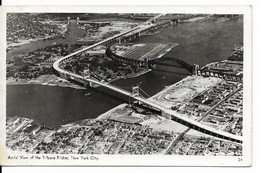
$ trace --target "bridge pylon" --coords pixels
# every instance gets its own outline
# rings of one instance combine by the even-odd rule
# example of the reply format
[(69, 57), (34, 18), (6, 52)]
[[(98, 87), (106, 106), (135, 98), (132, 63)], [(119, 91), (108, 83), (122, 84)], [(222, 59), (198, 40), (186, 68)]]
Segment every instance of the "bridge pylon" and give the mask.
[(89, 69), (85, 69), (83, 72), (83, 76), (85, 80), (86, 79), (90, 78), (90, 73)]
[(198, 64), (194, 64), (193, 67), (193, 75), (194, 75), (198, 76), (199, 74), (198, 73), (199, 69), (199, 65)]
[(139, 87), (137, 84), (137, 86), (133, 86), (132, 89), (132, 94), (135, 98), (136, 97), (140, 96), (140, 94), (139, 90), (140, 92)]
[(77, 26), (79, 23), (80, 18), (78, 16), (76, 20)]
[[(136, 86), (132, 86), (132, 93), (133, 97), (139, 97), (140, 95), (140, 89), (138, 85)], [(135, 99), (131, 99), (129, 96), (129, 104), (135, 104), (139, 105), (142, 103), (139, 101), (135, 101)]]
[(71, 24), (70, 23), (70, 17), (67, 17), (67, 25)]
[(146, 58), (144, 58), (144, 64), (146, 69), (147, 69), (151, 68), (149, 66), (149, 60)]

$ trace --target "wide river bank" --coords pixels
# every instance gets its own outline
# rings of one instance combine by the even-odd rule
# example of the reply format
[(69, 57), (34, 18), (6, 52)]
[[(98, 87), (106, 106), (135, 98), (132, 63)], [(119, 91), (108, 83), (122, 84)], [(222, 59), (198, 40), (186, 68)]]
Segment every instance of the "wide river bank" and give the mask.
[[(88, 88), (85, 90), (79, 90), (71, 88), (36, 85), (7, 85), (7, 116), (18, 116), (32, 118), (38, 123), (43, 123), (51, 127), (57, 128), (61, 125), (88, 118), (95, 118), (101, 114), (122, 103), (128, 102), (128, 98), (106, 89), (102, 88)], [(182, 59), (190, 64), (196, 63), (202, 66), (212, 62), (227, 59), (231, 52), (233, 45), (243, 42), (243, 18), (234, 20), (229, 20), (225, 21), (219, 20), (208, 22), (193, 22), (183, 23), (176, 26), (170, 27), (157, 34), (139, 38), (136, 42), (141, 43), (153, 42), (170, 43), (176, 43), (180, 44), (165, 55)], [(113, 82), (113, 84), (130, 91), (132, 86), (139, 84), (143, 90), (151, 96), (162, 90), (167, 86), (176, 83), (187, 76), (186, 70), (174, 69), (167, 67), (159, 67), (158, 69), (132, 79), (123, 79)]]

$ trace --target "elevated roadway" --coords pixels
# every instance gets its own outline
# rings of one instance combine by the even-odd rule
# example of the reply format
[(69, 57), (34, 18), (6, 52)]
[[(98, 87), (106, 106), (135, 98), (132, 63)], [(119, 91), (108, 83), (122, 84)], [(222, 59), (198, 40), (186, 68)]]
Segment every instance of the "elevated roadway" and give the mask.
[(128, 31), (119, 34), (92, 45), (75, 52), (60, 59), (54, 62), (53, 67), (60, 75), (60, 76), (65, 78), (75, 80), (84, 83), (90, 83), (98, 85), (109, 89), (127, 96), (143, 103), (159, 110), (163, 113), (166, 114), (170, 115), (171, 119), (179, 123), (189, 127), (193, 129), (212, 136), (215, 137), (239, 143), (242, 143), (242, 138), (241, 136), (237, 136), (226, 132), (217, 130), (211, 127), (207, 126), (188, 118), (184, 117), (183, 117), (174, 111), (170, 109), (164, 107), (155, 103), (150, 100), (134, 95), (130, 92), (118, 87), (105, 82), (101, 82), (90, 78), (85, 78), (82, 76), (65, 70), (61, 68), (60, 67), (61, 63), (69, 59), (73, 58), (73, 56), (85, 51), (89, 50), (97, 46), (109, 43), (114, 41), (118, 38), (131, 32), (135, 32), (133, 33), (139, 32), (143, 29), (148, 29), (147, 25), (140, 26), (138, 26)]
[(87, 51), (98, 46), (103, 45), (114, 42), (118, 38), (131, 32), (136, 30), (140, 28), (138, 25), (137, 27), (135, 27), (125, 32), (121, 33), (118, 34), (114, 36), (101, 41), (92, 45), (79, 50), (70, 54), (66, 56), (61, 58), (54, 62), (53, 67), (56, 71), (59, 71), (60, 70), (59, 65), (63, 62), (71, 58), (73, 58), (73, 56), (85, 51)]
[(66, 71), (62, 69), (59, 70), (60, 73), (64, 73), (69, 79), (72, 79), (77, 81), (82, 82), (92, 83), (109, 89), (129, 97), (134, 99), (159, 110), (166, 114), (170, 115), (171, 119), (177, 122), (193, 129), (212, 136), (215, 137), (234, 142), (238, 143), (242, 143), (242, 137), (240, 136), (235, 135), (223, 131), (217, 130), (211, 127), (204, 125), (201, 123), (188, 118), (184, 117), (180, 115), (176, 112), (170, 109), (164, 107), (152, 101), (139, 96), (135, 96), (130, 92), (128, 91), (113, 85), (106, 82), (102, 82), (89, 78), (84, 78), (83, 76)]
[(166, 14), (159, 14), (147, 20), (147, 23), (153, 22), (157, 20), (155, 19), (157, 19), (165, 15)]

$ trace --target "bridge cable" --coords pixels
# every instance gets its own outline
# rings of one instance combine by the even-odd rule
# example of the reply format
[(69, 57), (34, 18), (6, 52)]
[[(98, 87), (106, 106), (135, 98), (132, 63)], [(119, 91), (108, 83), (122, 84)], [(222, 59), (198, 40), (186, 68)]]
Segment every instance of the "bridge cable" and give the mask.
[(151, 97), (149, 94), (147, 94), (139, 85), (139, 88), (146, 96)]

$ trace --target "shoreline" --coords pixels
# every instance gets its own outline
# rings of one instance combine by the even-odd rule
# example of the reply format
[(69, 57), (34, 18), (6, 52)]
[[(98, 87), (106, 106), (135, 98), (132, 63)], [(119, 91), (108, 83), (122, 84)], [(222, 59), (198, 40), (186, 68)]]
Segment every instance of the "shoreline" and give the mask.
[[(116, 106), (110, 106), (110, 100), (106, 101), (104, 98), (104, 103), (109, 103), (110, 107), (106, 107), (100, 111), (102, 113), (95, 113), (95, 117), (89, 118), (88, 113), (92, 111), (87, 109), (85, 105), (90, 102), (80, 101), (84, 104), (79, 106), (87, 111), (86, 116), (82, 117), (80, 113), (70, 113), (72, 116), (61, 115), (61, 123), (57, 124), (57, 127), (53, 133), (47, 132), (49, 133), (48, 137), (43, 138), (52, 142), (49, 147), (53, 148), (53, 142), (58, 139), (55, 137), (49, 138), (51, 135), (58, 136), (60, 131), (63, 136), (60, 138), (71, 145), (71, 152), (78, 148), (74, 144), (75, 141), (83, 147), (77, 151), (85, 150), (88, 151), (88, 150), (92, 151), (100, 148), (100, 143), (103, 147), (109, 144), (106, 148), (106, 151), (114, 147), (119, 150), (122, 146), (128, 144), (126, 143), (140, 144), (139, 139), (144, 143), (147, 138), (146, 135), (138, 136), (140, 138), (128, 138), (135, 127), (122, 129), (118, 124), (122, 124), (127, 127), (138, 125), (139, 126), (140, 124), (142, 129), (146, 128), (149, 132), (147, 136), (149, 135), (150, 131), (157, 132), (168, 133), (172, 139), (164, 151), (163, 149), (160, 154), (182, 155), (182, 150), (185, 155), (198, 155), (192, 152), (194, 147), (197, 148), (206, 148), (203, 153), (207, 155), (206, 150), (211, 147), (210, 144), (218, 140), (221, 145), (221, 141), (225, 141), (225, 138), (219, 138), (222, 136), (214, 136), (209, 128), (208, 133), (197, 128), (191, 127), (185, 121), (189, 119), (202, 123), (196, 117), (200, 116), (204, 118), (210, 116), (211, 112), (215, 111), (215, 108), (224, 102), (216, 104), (209, 110), (199, 103), (200, 104), (190, 104), (195, 96), (198, 96), (205, 99), (208, 95), (199, 93), (212, 92), (208, 89), (215, 86), (220, 79), (214, 76), (211, 78), (217, 78), (215, 79), (210, 79), (211, 77), (206, 77), (201, 75), (192, 75), (182, 76), (173, 81), (170, 77), (168, 83), (160, 83), (156, 80), (149, 81), (147, 89), (148, 88), (158, 92), (146, 99), (167, 109), (171, 109), (176, 113), (172, 113), (173, 117), (176, 115), (176, 119), (171, 117), (171, 112), (165, 111), (162, 109), (156, 110), (156, 106), (153, 107), (153, 104), (146, 104), (141, 101), (137, 104), (134, 104), (137, 99), (134, 98), (127, 101), (128, 98), (135, 97), (135, 92), (131, 92), (131, 96), (126, 94), (127, 99), (121, 100), (114, 104)], [(7, 85), (27, 85), (31, 84), (35, 85), (37, 84), (49, 86), (67, 87), (80, 90), (81, 84), (91, 85), (91, 83), (86, 80), (79, 80), (79, 85), (76, 84), (76, 80), (64, 79), (53, 74), (51, 75), (44, 75), (34, 79), (21, 79), (20, 81), (17, 79), (7, 81)], [(106, 83), (112, 83), (118, 80), (136, 78), (153, 70), (151, 69), (139, 68), (137, 73), (131, 73), (126, 76), (124, 71), (123, 74), (113, 76), (114, 79), (110, 78), (110, 80), (103, 80)], [(103, 97), (97, 101), (92, 101), (92, 96), (88, 96), (94, 92), (89, 91), (85, 92), (86, 91), (77, 90), (81, 93), (80, 96), (85, 94), (88, 98), (87, 99), (95, 104), (88, 104), (94, 109), (98, 108), (99, 110), (102, 105)], [(155, 84), (161, 84), (159, 90), (155, 90), (151, 86)], [(212, 93), (220, 96), (211, 98), (218, 99), (222, 94), (221, 89), (219, 93)], [(184, 123), (176, 120), (179, 116), (184, 118)], [(64, 144), (58, 145), (54, 151), (64, 152), (62, 149), (59, 151), (59, 147)], [(57, 102), (59, 103), (63, 101), (64, 97), (58, 97)], [(129, 80), (125, 80), (126, 86), (131, 86)], [(92, 128), (95, 129), (87, 134), (91, 135), (86, 135), (86, 131)], [(97, 84), (92, 88), (104, 88)], [(202, 124), (206, 126), (211, 126), (207, 123), (210, 121), (206, 121)], [(155, 75), (155, 79), (160, 78), (164, 75)], [(67, 140), (69, 135), (74, 132), (73, 137)], [(232, 130), (236, 128), (231, 123), (227, 125), (233, 128)], [(73, 101), (72, 104), (67, 104), (64, 106), (76, 104), (78, 103)], [(68, 99), (75, 98), (75, 95), (71, 95)], [(107, 138), (104, 137), (100, 138), (101, 134), (105, 134)], [(145, 147), (138, 146), (142, 151)], [(55, 116), (55, 113), (49, 115), (49, 117)], [(157, 143), (152, 141), (151, 143), (156, 145), (158, 147)], [(214, 61), (205, 65), (204, 67), (210, 64), (214, 63)], [(128, 132), (124, 136), (120, 133)], [(113, 93), (109, 99), (113, 98), (114, 94)], [(107, 126), (112, 126), (109, 131)], [(123, 89), (123, 86), (115, 85)], [(69, 92), (75, 92), (76, 90), (70, 90)], [(242, 122), (237, 120), (236, 119), (235, 123)], [(151, 73), (148, 75), (143, 76), (145, 77), (149, 77)], [(165, 76), (161, 79), (168, 78), (168, 76)], [(130, 72), (135, 71), (133, 67)], [(227, 122), (224, 118), (220, 120)], [(17, 87), (18, 90), (24, 87)], [(35, 149), (40, 151), (43, 148)], [(49, 120), (45, 123), (50, 124)], [(195, 108), (198, 105), (199, 110)], [(67, 114), (70, 111), (65, 110)], [(235, 118), (239, 116), (234, 114)], [(101, 154), (104, 151), (102, 147)], [(25, 86), (24, 89), (30, 88)], [(103, 127), (102, 124), (108, 125)], [(201, 145), (204, 141), (206, 144)], [(104, 79), (108, 76), (104, 75)], [(31, 87), (35, 89), (39, 87)], [(97, 96), (93, 94), (93, 98)], [(87, 122), (95, 122), (92, 124)], [(231, 130), (229, 134), (233, 134)], [(84, 140), (87, 136), (88, 140)], [(118, 152), (114, 152), (114, 154), (118, 154)], [(58, 92), (61, 89), (57, 88)], [(63, 108), (63, 105), (58, 107)], [(43, 140), (46, 146), (46, 141)], [(26, 97), (30, 100), (32, 98)], [(49, 104), (52, 106), (56, 104)], [(58, 135), (53, 134), (57, 132)], [(164, 135), (159, 134), (160, 137)], [(74, 74), (73, 70), (70, 71)], [(111, 140), (113, 143), (110, 145)], [(147, 80), (141, 80), (142, 82)], [(208, 111), (205, 113), (202, 111)], [(64, 116), (66, 119), (64, 122)], [(212, 150), (212, 153), (216, 152)], [(219, 151), (220, 154), (223, 151)], [(230, 153), (226, 153), (227, 156)], [(63, 94), (66, 96), (67, 93)], [(47, 88), (48, 90), (52, 88)], [(25, 147), (30, 147), (30, 145)], [(29, 143), (31, 143), (28, 139)], [(191, 153), (187, 152), (191, 151)]]
[(11, 49), (10, 52), (13, 48), (17, 48), (25, 44), (30, 44), (28, 43), (36, 42), (42, 40), (46, 40), (57, 37), (64, 34), (68, 31), (67, 26), (66, 24), (65, 28), (62, 24), (58, 24), (60, 25), (64, 28), (57, 34), (55, 35), (45, 36), (43, 39), (42, 37), (33, 39), (21, 40), (20, 39), (18, 43), (11, 43), (7, 45), (6, 44), (6, 49)]
[[(64, 87), (76, 89), (85, 89), (84, 87), (71, 83), (68, 81), (58, 77), (59, 76), (53, 75), (43, 75), (38, 77), (40, 79), (32, 79), (28, 80), (28, 79), (25, 80), (13, 81), (17, 79), (6, 79), (6, 85), (12, 86), (17, 85), (34, 85), (51, 86)], [(46, 79), (41, 79), (43, 78), (48, 78)]]
[(64, 85), (55, 84), (41, 83), (34, 82), (30, 83), (6, 83), (7, 86), (14, 86), (18, 85), (16, 86), (23, 85), (39, 85), (44, 86), (55, 87), (70, 88), (74, 89), (85, 90), (86, 88), (80, 86)]
[[(17, 80), (13, 78), (11, 79), (6, 79), (6, 85), (38, 85), (49, 86), (66, 87), (76, 89), (85, 89), (85, 87), (80, 86), (76, 84), (70, 82), (55, 75), (54, 77), (51, 78), (46, 81), (39, 81), (42, 79), (29, 79), (31, 80), (25, 79), (18, 79), (18, 81), (14, 81)], [(146, 70), (142, 70), (139, 72), (134, 74), (130, 74), (123, 77), (118, 77), (107, 82), (109, 83), (116, 82), (114, 81), (125, 79), (129, 79), (133, 78), (138, 77), (151, 71), (153, 70), (150, 69)], [(38, 77), (43, 77), (54, 76), (54, 75), (43, 75), (41, 76)], [(52, 81), (52, 80), (56, 80), (57, 81)]]
[(140, 72), (128, 75), (129, 76), (125, 76), (127, 77), (122, 79), (129, 79), (133, 78), (138, 77), (152, 71), (152, 69), (147, 69), (149, 70), (141, 70)]
[(175, 87), (186, 80), (188, 80), (186, 79), (190, 77), (191, 76), (186, 76), (186, 77), (175, 83), (171, 85), (167, 86), (162, 90), (157, 93), (149, 98), (147, 99), (155, 99), (153, 98), (160, 96), (158, 95), (162, 95), (162, 93), (164, 93), (168, 91), (174, 87)]
[[(70, 83), (68, 84), (60, 83), (53, 83), (33, 81), (34, 82), (26, 81), (20, 81), (12, 83), (7, 81), (7, 85), (26, 85), (30, 84), (37, 85), (35, 84), (42, 85), (50, 86), (67, 87), (77, 89), (86, 89), (79, 86), (75, 87)], [(147, 99), (151, 99), (151, 100), (160, 95), (177, 86), (191, 76), (187, 76), (185, 77), (179, 81), (168, 86), (167, 86), (157, 93), (149, 98)], [(143, 69), (139, 72), (134, 74), (130, 74), (125, 76), (121, 76), (116, 78), (109, 81), (107, 82), (110, 83), (111, 83), (121, 79), (129, 79), (137, 77), (152, 71), (151, 69), (147, 70), (143, 70)], [(194, 17), (185, 21), (186, 22), (196, 22), (202, 20), (207, 20), (211, 18), (211, 16), (205, 16), (203, 17)], [(108, 113), (112, 110), (116, 109), (117, 107), (121, 105), (120, 103), (119, 105), (98, 116), (96, 118), (103, 115), (104, 114)], [(172, 48), (170, 49), (163, 54), (165, 54), (171, 50)], [(213, 62), (212, 62), (208, 64), (215, 63)], [(97, 87), (99, 87), (98, 85)], [(95, 119), (94, 117), (93, 119)]]

